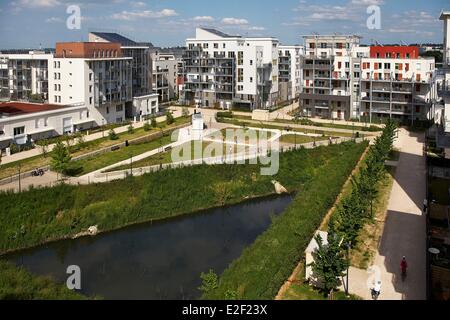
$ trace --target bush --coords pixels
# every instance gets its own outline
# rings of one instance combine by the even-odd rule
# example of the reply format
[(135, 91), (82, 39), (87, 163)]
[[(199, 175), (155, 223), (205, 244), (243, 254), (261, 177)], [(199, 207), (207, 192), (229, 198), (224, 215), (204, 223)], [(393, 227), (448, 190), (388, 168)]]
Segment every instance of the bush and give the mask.
[(233, 113), (229, 111), (225, 111), (223, 112), (217, 112), (216, 117), (219, 118), (233, 118)]
[(112, 140), (118, 140), (119, 138), (118, 136), (113, 129), (111, 129), (108, 134), (109, 139)]
[(173, 124), (175, 121), (175, 120), (171, 112), (169, 111), (167, 111), (166, 116), (166, 124), (169, 125)]
[(130, 124), (127, 128), (128, 135), (129, 134), (133, 134), (134, 132), (134, 128), (132, 124)]
[(144, 131), (147, 132), (151, 130), (151, 126), (150, 126), (149, 122), (145, 122), (143, 128)]

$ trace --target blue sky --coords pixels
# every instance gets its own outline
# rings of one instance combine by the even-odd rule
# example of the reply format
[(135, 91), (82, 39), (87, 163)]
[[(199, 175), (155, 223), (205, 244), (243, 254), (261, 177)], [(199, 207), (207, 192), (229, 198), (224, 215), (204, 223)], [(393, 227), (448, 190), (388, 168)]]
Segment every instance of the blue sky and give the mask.
[[(200, 25), (215, 27), (225, 32), (233, 34), (278, 37), (283, 44), (302, 44), (302, 35), (314, 32), (321, 34), (339, 33), (346, 34), (358, 34), (363, 36), (363, 43), (371, 44), (374, 40), (382, 43), (443, 42), (442, 23), (438, 18), (441, 9), (450, 10), (449, 0), (276, 0), (119, 0), (1, 0), (0, 5), (0, 48), (22, 48), (53, 47), (56, 41), (86, 41), (89, 30), (118, 31), (136, 40), (151, 42), (158, 46), (184, 45), (185, 38), (194, 36), (195, 27)], [(66, 27), (67, 7), (71, 4), (79, 5), (82, 17), (80, 30), (70, 30)], [(366, 25), (368, 15), (366, 11), (367, 7), (375, 4), (381, 8), (381, 30), (369, 30)]]

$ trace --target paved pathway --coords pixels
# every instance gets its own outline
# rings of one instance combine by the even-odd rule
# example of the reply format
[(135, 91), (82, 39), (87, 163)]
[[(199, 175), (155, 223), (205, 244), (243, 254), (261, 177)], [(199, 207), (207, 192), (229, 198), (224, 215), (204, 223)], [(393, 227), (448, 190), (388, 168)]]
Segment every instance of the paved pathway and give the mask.
[[(393, 186), (390, 197), (385, 225), (380, 245), (374, 260), (374, 272), (371, 276), (367, 271), (354, 268), (350, 269), (350, 281), (349, 286), (350, 292), (367, 299), (371, 299), (367, 281), (370, 276), (381, 278), (382, 286), (380, 300), (421, 300), (426, 299), (426, 222), (425, 217), (422, 213), (422, 206), (425, 195), (425, 181), (426, 177), (425, 160), (423, 153), (423, 134), (411, 133), (401, 128), (399, 138), (396, 142), (396, 146), (401, 152)], [(400, 272), (400, 262), (403, 256), (406, 256), (409, 265), (407, 280), (402, 282)]]
[[(17, 153), (9, 156), (2, 156), (2, 165), (9, 163), (25, 159), (39, 155), (42, 153), (42, 148), (37, 145), (34, 149)], [(104, 137), (108, 135), (110, 129), (103, 131), (83, 136), (86, 142), (96, 140)], [(128, 130), (129, 124), (124, 126), (113, 129), (117, 134), (125, 132)], [(143, 127), (146, 121), (139, 122), (133, 123), (133, 128), (138, 128)], [(173, 113), (174, 118), (181, 117), (181, 109), (175, 109)], [(155, 119), (158, 122), (162, 122), (166, 120), (166, 116), (162, 116)], [(52, 144), (48, 146), (48, 151), (51, 151), (56, 144)]]

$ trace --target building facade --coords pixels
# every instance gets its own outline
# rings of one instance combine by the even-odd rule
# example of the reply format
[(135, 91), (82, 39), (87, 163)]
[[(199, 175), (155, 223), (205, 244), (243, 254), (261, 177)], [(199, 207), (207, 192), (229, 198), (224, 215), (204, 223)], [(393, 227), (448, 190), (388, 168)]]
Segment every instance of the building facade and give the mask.
[(21, 145), (35, 141), (91, 128), (94, 124), (90, 118), (90, 114), (88, 108), (84, 106), (66, 106), (50, 104), (20, 103), (22, 102), (9, 102), (7, 103), (0, 103), (0, 151), (8, 147), (12, 144)]
[(419, 47), (413, 46), (371, 46), (370, 51), (370, 57), (361, 59), (361, 106), (364, 116), (368, 116), (370, 123), (375, 119), (389, 118), (412, 124), (416, 121), (431, 119), (432, 93), (431, 89), (433, 77), (435, 70), (435, 58), (419, 58)]
[(182, 103), (205, 107), (230, 108), (234, 105), (252, 109), (258, 108), (267, 109), (275, 105), (279, 102), (278, 40), (273, 38), (245, 38), (238, 36), (232, 36), (213, 29), (203, 28), (196, 28), (196, 37), (185, 40), (187, 48), (184, 57), (185, 70), (183, 90), (179, 97)]
[(349, 119), (356, 115), (357, 111), (354, 110), (354, 98), (353, 91), (355, 79), (353, 76), (355, 71), (354, 66), (358, 61), (353, 62), (353, 58), (359, 59), (356, 48), (360, 45), (360, 37), (351, 35), (347, 36), (341, 35), (312, 35), (304, 37), (305, 43), (305, 55), (302, 60), (302, 68), (303, 88), (300, 94), (299, 104), (301, 113), (305, 116), (340, 119)]
[(304, 56), (304, 46), (285, 46), (279, 45), (279, 93), (281, 101), (297, 99), (301, 91), (302, 83), (301, 60), (302, 56)]
[(41, 51), (29, 51), (28, 53), (12, 54), (0, 54), (0, 98), (4, 100), (25, 101), (33, 100), (40, 101), (48, 101), (48, 66), (53, 57), (52, 54)]
[(127, 103), (132, 105), (132, 57), (124, 57), (120, 44), (116, 43), (84, 42), (73, 42), (69, 43), (57, 43), (55, 57), (49, 67), (50, 84), (49, 89), (49, 101), (54, 104), (63, 105), (84, 105), (88, 108), (92, 120), (98, 125), (103, 125), (109, 123), (119, 123), (124, 121), (126, 116), (125, 111)]
[(443, 59), (443, 67), (444, 79), (442, 83), (438, 89), (438, 93), (443, 99), (444, 103), (444, 107), (443, 112), (441, 116), (441, 125), (443, 132), (446, 136), (450, 136), (450, 11), (445, 11), (441, 13), (440, 18), (443, 22), (444, 28), (444, 35), (443, 48), (444, 52)]

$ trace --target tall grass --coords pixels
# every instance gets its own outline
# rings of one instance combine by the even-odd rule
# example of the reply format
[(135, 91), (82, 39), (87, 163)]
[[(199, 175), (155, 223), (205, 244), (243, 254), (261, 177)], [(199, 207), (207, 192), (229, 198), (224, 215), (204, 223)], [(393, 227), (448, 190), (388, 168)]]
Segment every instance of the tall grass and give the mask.
[(245, 249), (241, 257), (234, 261), (221, 275), (218, 288), (203, 296), (204, 299), (225, 299), (228, 292), (234, 292), (239, 299), (273, 299), (281, 287), (304, 254), (305, 250), (315, 231), (319, 226), (329, 208), (333, 205), (343, 185), (366, 147), (367, 143), (357, 145), (351, 144), (342, 145), (337, 156), (330, 154), (328, 158), (323, 158), (320, 166), (307, 165), (305, 172), (309, 172), (311, 179), (307, 179), (302, 189), (282, 216), (275, 220), (269, 229), (257, 238), (251, 246)]
[[(310, 214), (314, 217), (320, 215), (323, 208), (323, 199), (327, 200), (325, 208), (333, 198), (333, 193), (324, 198), (320, 197), (326, 189), (335, 193), (339, 186), (335, 179), (343, 179), (347, 171), (351, 169), (364, 146), (351, 143), (347, 143), (309, 150), (299, 150), (285, 153), (280, 156), (280, 170), (276, 176), (260, 176), (260, 165), (207, 165), (165, 170), (143, 176), (108, 183), (77, 186), (63, 184), (52, 188), (32, 189), (22, 193), (0, 193), (0, 253), (37, 245), (44, 242), (74, 235), (96, 224), (101, 231), (116, 229), (130, 224), (171, 217), (196, 211), (200, 209), (237, 203), (249, 197), (255, 197), (273, 194), (274, 190), (271, 180), (276, 179), (290, 191), (300, 191), (300, 196), (310, 197), (311, 193), (318, 203), (312, 202), (315, 206)], [(314, 195), (315, 190), (312, 186), (318, 189), (318, 196)], [(314, 182), (319, 180), (322, 186)], [(302, 214), (298, 219), (303, 220)], [(309, 219), (307, 213), (304, 218)]]

